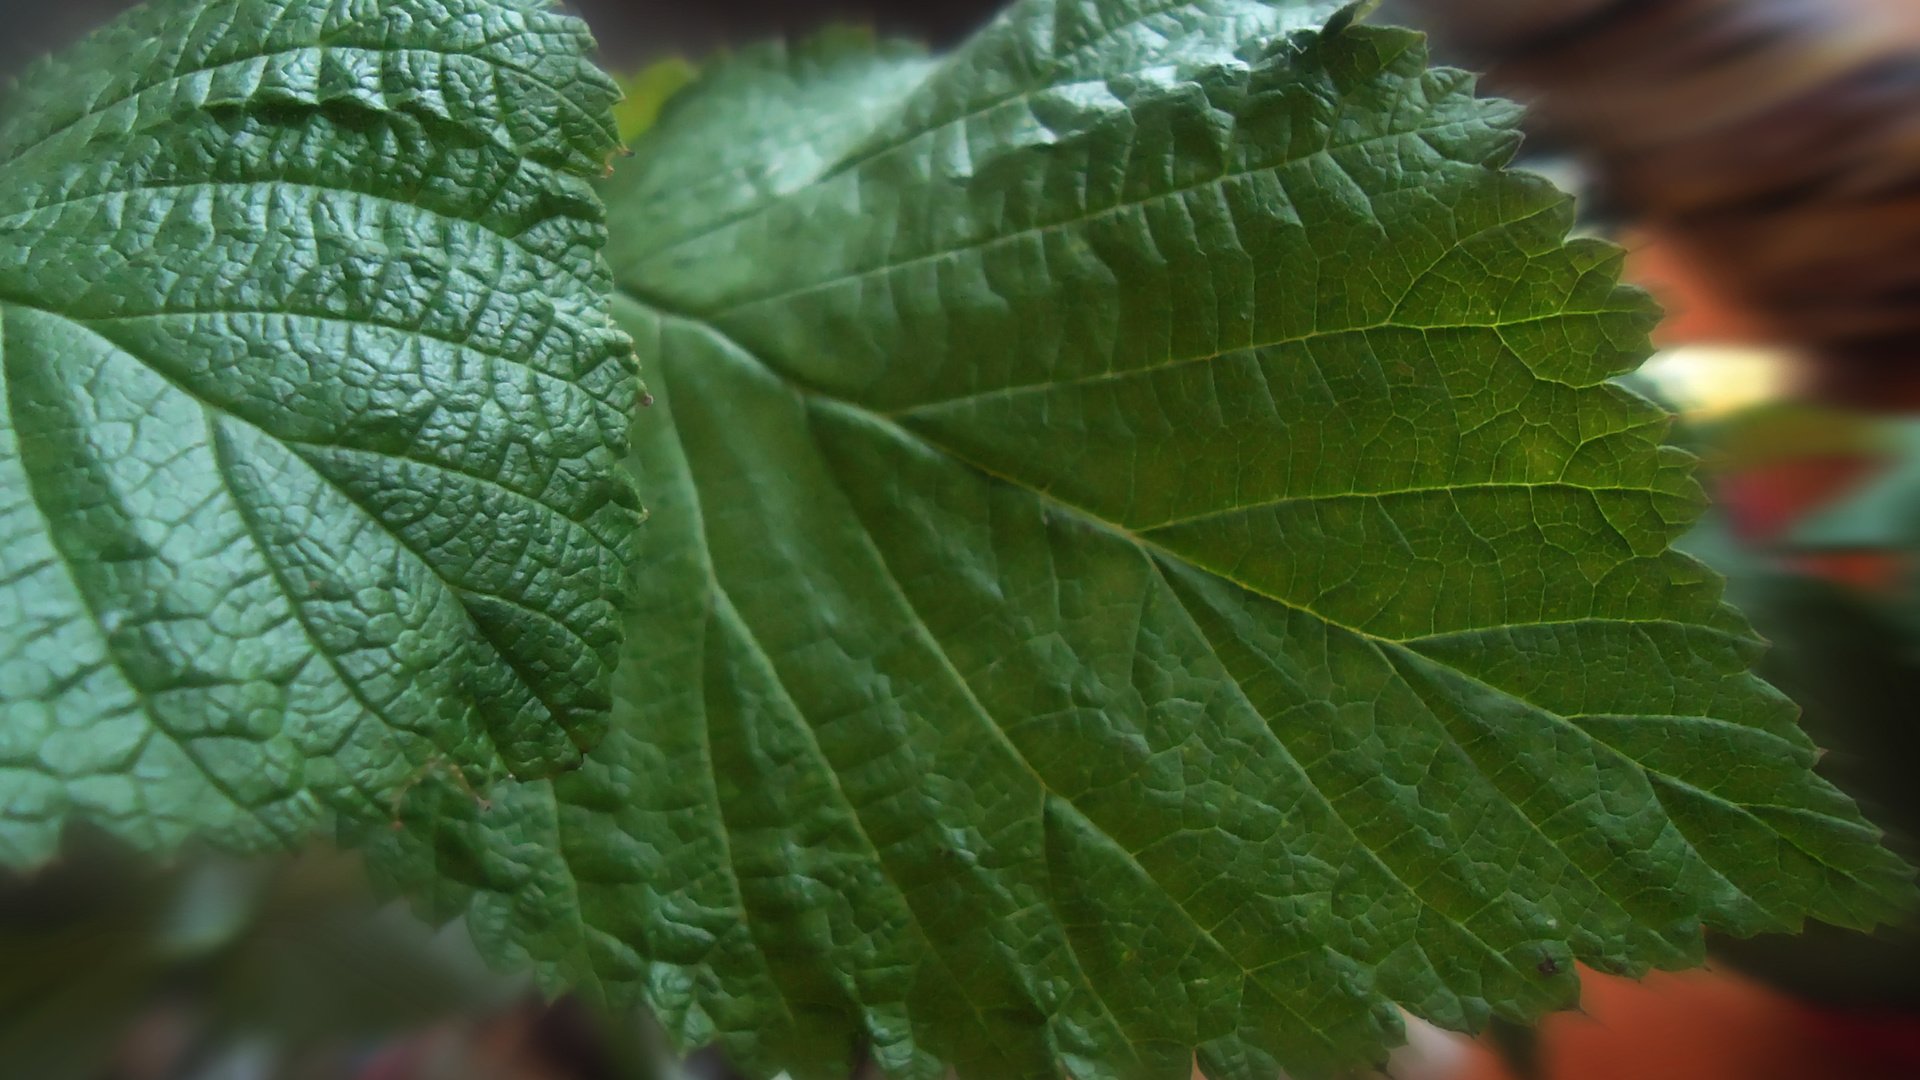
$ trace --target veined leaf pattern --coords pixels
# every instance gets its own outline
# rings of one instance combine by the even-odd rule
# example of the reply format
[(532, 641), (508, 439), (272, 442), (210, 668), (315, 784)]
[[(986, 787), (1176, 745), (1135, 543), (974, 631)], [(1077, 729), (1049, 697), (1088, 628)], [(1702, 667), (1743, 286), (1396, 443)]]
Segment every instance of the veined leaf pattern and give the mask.
[(196, 834), (242, 849), (299, 843), (332, 809), (383, 820), (423, 777), (541, 775), (572, 765), (605, 725), (639, 501), (620, 463), (637, 388), (631, 341), (610, 319), (603, 208), (591, 186), (615, 148), (613, 82), (590, 65), (585, 27), (535, 0), (163, 0), (140, 9), (22, 77), (0, 131), (0, 863), (43, 859), (67, 819), (86, 818), (140, 845), (165, 850)]

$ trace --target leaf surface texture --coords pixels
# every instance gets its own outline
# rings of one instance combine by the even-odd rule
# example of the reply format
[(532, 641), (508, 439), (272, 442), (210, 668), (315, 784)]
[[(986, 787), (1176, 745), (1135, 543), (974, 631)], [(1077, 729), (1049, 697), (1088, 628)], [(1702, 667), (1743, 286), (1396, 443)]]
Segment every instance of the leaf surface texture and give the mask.
[(638, 341), (658, 403), (639, 417), (633, 461), (652, 509), (612, 734), (578, 774), (501, 789), (488, 810), (443, 785), (402, 834), (371, 838), (386, 876), (468, 919), (490, 951), (620, 1002), (646, 1001), (683, 1043), (715, 1041), (755, 1076), (844, 1077), (859, 1046), (896, 1076), (1186, 1078), (1194, 1055), (1215, 1080), (1320, 1074), (1376, 1060), (1400, 1036), (1397, 1006), (1458, 1029), (1572, 1004), (1578, 960), (1617, 972), (1698, 962), (1703, 924), (1747, 934), (1818, 919), (1869, 926), (1907, 895), (1906, 873), (1844, 796), (1820, 779), (1790, 703), (1747, 671), (1761, 644), (1720, 598), (1719, 579), (1668, 546), (1698, 512), (1699, 492), (1656, 407), (1608, 382), (1644, 356), (1650, 305), (1618, 284), (1618, 252), (1569, 235), (1570, 204), (1544, 180), (1510, 170), (1516, 112), (1428, 62), (1415, 34), (1356, 26), (1333, 4), (1029, 0), (953, 55), (935, 60), (842, 35), (726, 59), (669, 102), (609, 191), (620, 318)]
[(542, 775), (572, 764), (605, 724), (620, 633), (619, 597), (639, 504), (620, 462), (637, 386), (630, 338), (611, 321), (603, 210), (591, 185), (615, 146), (612, 82), (586, 62), (586, 29), (535, 0), (164, 0), (134, 12), (24, 76), (0, 125), (0, 843), (0, 862), (43, 858), (68, 818), (87, 818), (143, 846), (168, 850), (195, 833), (243, 849), (297, 842), (331, 809), (383, 820), (425, 775)]

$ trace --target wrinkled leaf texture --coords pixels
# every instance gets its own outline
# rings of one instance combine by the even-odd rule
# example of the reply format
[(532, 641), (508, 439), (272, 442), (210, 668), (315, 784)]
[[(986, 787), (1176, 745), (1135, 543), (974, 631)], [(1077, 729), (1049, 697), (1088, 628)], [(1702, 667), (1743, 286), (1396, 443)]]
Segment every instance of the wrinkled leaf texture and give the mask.
[(863, 1047), (895, 1077), (1186, 1077), (1194, 1055), (1215, 1080), (1321, 1074), (1378, 1059), (1400, 1036), (1399, 1007), (1456, 1029), (1572, 1004), (1576, 961), (1627, 973), (1699, 961), (1702, 924), (1748, 933), (1820, 920), (1872, 925), (1906, 897), (1906, 874), (1847, 799), (1819, 778), (1790, 703), (1747, 671), (1760, 646), (1707, 570), (1667, 546), (1696, 514), (1700, 495), (1658, 409), (1607, 381), (1641, 360), (1654, 312), (1618, 280), (1618, 252), (1569, 234), (1570, 203), (1542, 179), (1504, 168), (1517, 144), (1514, 107), (1476, 98), (1467, 75), (1431, 68), (1416, 34), (1359, 26), (1333, 4), (1239, 0), (1025, 0), (950, 57), (844, 35), (734, 54), (674, 98), (608, 189), (619, 317), (637, 339), (658, 403), (636, 425), (634, 462), (651, 510), (612, 734), (578, 774), (494, 790), (490, 809), (444, 786), (399, 835), (371, 838), (383, 874), (469, 922), (489, 952), (618, 1003), (645, 1001), (685, 1045), (717, 1041), (750, 1075), (840, 1078)]
[(160, 0), (23, 76), (0, 123), (0, 825), (0, 863), (44, 859), (66, 820), (84, 817), (139, 845), (166, 851), (196, 833), (240, 849), (299, 842), (331, 810), (383, 820), (424, 776), (542, 775), (573, 764), (605, 724), (620, 629), (619, 596), (639, 509), (621, 462), (637, 386), (630, 340), (610, 318), (603, 209), (592, 187), (614, 146), (614, 84), (587, 61), (587, 31), (537, 0)]

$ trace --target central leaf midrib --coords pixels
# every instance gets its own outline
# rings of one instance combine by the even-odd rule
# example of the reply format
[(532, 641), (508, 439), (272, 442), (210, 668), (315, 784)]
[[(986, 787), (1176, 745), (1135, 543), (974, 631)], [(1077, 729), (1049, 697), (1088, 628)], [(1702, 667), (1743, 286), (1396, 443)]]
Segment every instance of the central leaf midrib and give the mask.
[[(1037, 785), (1042, 796), (1054, 798), (1126, 853), (1127, 861), (1160, 891), (1183, 919), (1250, 983), (1262, 983), (1259, 972), (1241, 963), (1236, 952), (1219, 942), (1201, 919), (1188, 910), (1178, 897), (1138, 860), (1137, 855), (1128, 849), (1055, 787), (1016, 746), (1000, 724), (979, 700), (973, 687), (954, 666), (943, 645), (934, 637), (884, 559), (873, 546), (871, 536), (864, 532), (875, 559), (885, 572), (889, 589), (912, 617), (914, 624), (955, 686), (968, 702), (970, 708), (983, 722), (983, 726)], [(733, 606), (709, 559), (702, 559), (706, 566), (709, 586), (733, 614), (734, 620), (797, 716), (804, 720), (807, 713), (791, 695), (772, 660), (760, 646), (745, 618)], [(677, 315), (628, 295), (626, 299), (647, 308), (661, 318), (681, 322), (707, 333), (729, 350), (747, 358), (785, 385), (802, 394), (811, 393), (766, 367), (763, 361), (736, 342), (703, 323)], [(1137, 1050), (1140, 1041), (1079, 966), (1075, 955), (1081, 981), (1124, 1039)], [(906, 904), (917, 931), (943, 966), (952, 968), (943, 950), (921, 925), (917, 914), (890, 872), (886, 872), (889, 883)], [(1269, 996), (1330, 1050), (1336, 1045), (1327, 1032), (1310, 1022), (1279, 996), (1269, 991)], [(842, 800), (848, 807), (863, 840), (879, 866), (885, 863), (843, 792)], [(839, 777), (816, 741), (814, 749), (838, 789)], [(705, 519), (699, 512), (696, 492), (695, 516), (699, 523), (700, 543), (705, 546)], [(987, 1031), (978, 1005), (963, 991), (969, 1006), (981, 1020), (983, 1033)], [(859, 411), (864, 417), (874, 415), (828, 396), (812, 395)], [(1063, 506), (1063, 512), (1073, 512)], [(688, 452), (682, 445), (683, 456)]]
[[(855, 803), (845, 792), (839, 776), (774, 662), (722, 584), (712, 560), (703, 497), (693, 477), (685, 439), (675, 427), (673, 435), (680, 459), (678, 470), (688, 490), (701, 565), (708, 587), (719, 601), (712, 614), (717, 615), (722, 608), (731, 614), (738, 634), (801, 722), (814, 754), (818, 758), (852, 826), (930, 954), (946, 969), (974, 1017), (979, 1032), (1005, 1061), (1005, 1051), (993, 1042), (984, 1011), (960, 978), (937, 937), (926, 929), (920, 913), (914, 906), (910, 893), (888, 868)], [(733, 843), (716, 777), (709, 787), (710, 803), (721, 822), (720, 839), (728, 854), (731, 891), (744, 914), (748, 905), (745, 888), (732, 854)], [(711, 719), (704, 707), (699, 719), (709, 774), (715, 768), (711, 745)], [(761, 968), (778, 990), (778, 979), (763, 954)], [(707, 645), (704, 628), (700, 639), (703, 659)], [(864, 1010), (868, 1003), (856, 999), (856, 1005)], [(783, 994), (781, 1008), (789, 1011)]]
[[(1165, 561), (1196, 570), (1322, 622), (1325, 626), (1348, 633), (1385, 654), (1396, 654), (1418, 662), (1438, 664), (1459, 677), (1534, 710), (1646, 774), (1682, 786), (1746, 816), (1753, 808), (1652, 768), (1551, 709), (1451, 665), (1433, 659), (1406, 641), (1374, 634), (1323, 615), (1308, 606), (1273, 595), (1205, 565), (1088, 510), (997, 471), (890, 416), (809, 384), (771, 365), (755, 351), (706, 320), (673, 309), (628, 287), (616, 295), (664, 320), (681, 323), (713, 338), (729, 351), (749, 361), (796, 394), (851, 415), (951, 459), (985, 477), (1026, 493), (1048, 508), (1118, 538), (1144, 552), (1157, 568)], [(1637, 926), (1642, 922), (1618, 897), (1601, 887), (1598, 892), (1626, 909)], [(1790, 837), (1768, 829), (1798, 850), (1806, 850)], [(1815, 860), (1844, 876), (1848, 871), (1821, 860)], [(1481, 936), (1462, 925), (1461, 929), (1491, 948)], [(1399, 874), (1380, 863), (1396, 881)], [(1344, 497), (1366, 496), (1372, 493), (1355, 492)], [(1422, 901), (1435, 914), (1445, 914)], [(1746, 889), (1735, 890), (1753, 899)]]
[[(705, 322), (661, 308), (627, 292), (624, 297), (664, 320), (680, 322), (709, 335), (728, 351), (748, 361), (800, 396), (814, 398), (836, 409), (843, 410), (948, 457), (986, 477), (1030, 494), (1044, 505), (1108, 533), (1140, 549), (1164, 581), (1160, 564), (1164, 559), (1199, 570), (1261, 597), (1266, 594), (1196, 563), (1177, 552), (1141, 538), (1128, 529), (977, 464), (941, 444), (857, 404), (805, 386), (774, 369), (750, 349)], [(1063, 794), (1059, 793), (1009, 738), (977, 698), (972, 688), (953, 666), (941, 645), (931, 635), (909, 599), (889, 571), (889, 586), (911, 614), (946, 669), (977, 712), (1025, 770), (1040, 784), (1042, 790), (1056, 797), (1104, 835), (1112, 837)], [(1429, 902), (1351, 828), (1302, 767), (1294, 761), (1294, 767), (1347, 830), (1357, 848), (1367, 853), (1377, 867), (1415, 902), (1447, 920), (1486, 950), (1488, 956), (1518, 977), (1518, 969), (1483, 935)], [(1150, 881), (1154, 881), (1182, 916), (1238, 967), (1237, 955), (1214, 940), (1202, 922), (1185, 909), (1179, 902), (1130, 851), (1127, 859)], [(1309, 609), (1272, 596), (1272, 601), (1312, 617), (1335, 629), (1346, 631), (1378, 648), (1403, 649), (1402, 643), (1339, 624)], [(1224, 665), (1209, 637), (1195, 623), (1194, 628), (1217, 661)], [(1268, 732), (1291, 762), (1291, 751), (1269, 727)], [(1241, 699), (1253, 716), (1264, 718), (1242, 694)], [(1301, 1017), (1302, 1024), (1324, 1039), (1327, 1035)], [(1244, 977), (1257, 981), (1255, 972), (1240, 966)], [(1276, 997), (1276, 1001), (1291, 1012), (1291, 1007)]]
[[(1023, 767), (1046, 795), (1052, 796), (1126, 855), (1127, 861), (1160, 891), (1185, 921), (1222, 957), (1235, 966), (1247, 982), (1260, 982), (1259, 972), (1240, 962), (1239, 954), (1223, 945), (1200, 917), (1196, 916), (1129, 848), (1053, 784), (1013, 740), (998, 717), (980, 699), (974, 687), (954, 663), (946, 647), (934, 633), (863, 523), (860, 529), (876, 564), (880, 567), (889, 590), (912, 618), (912, 623), (939, 662), (942, 669), (996, 742)], [(1275, 994), (1274, 999), (1329, 1048), (1333, 1045), (1326, 1032), (1311, 1023)], [(1083, 975), (1083, 981), (1097, 1000), (1107, 1007), (1101, 992)], [(1116, 1026), (1126, 1029), (1115, 1017)]]
[[(839, 774), (819, 743), (806, 712), (793, 697), (772, 658), (760, 643), (751, 626), (735, 607), (727, 591), (710, 567), (707, 581), (720, 603), (719, 608), (728, 612), (745, 645), (765, 668), (767, 676), (779, 690), (786, 704), (802, 722), (801, 726), (807, 733), (812, 753), (819, 758), (839, 800), (846, 809), (848, 820), (890, 889), (898, 899), (913, 925), (916, 933), (952, 979), (952, 983), (975, 1017), (979, 1030), (1003, 1061), (1007, 1061), (1004, 1050), (994, 1043), (984, 1010), (968, 991), (940, 940), (927, 930), (919, 912), (914, 906), (908, 890), (888, 866), (879, 846), (873, 839), (854, 802), (843, 789)], [(716, 798), (716, 811), (724, 815)], [(703, 716), (703, 726), (711, 722)], [(1039, 1009), (1039, 1002), (1029, 1002)], [(711, 738), (710, 725), (706, 737)], [(743, 911), (746, 903), (742, 893)]]
[(756, 352), (709, 321), (675, 309), (628, 286), (616, 291), (616, 298), (635, 305), (664, 320), (682, 323), (710, 336), (758, 366), (795, 393), (854, 414), (885, 430), (895, 432), (998, 482), (1027, 493), (1048, 508), (1117, 537), (1157, 557), (1167, 558), (1202, 570), (1247, 591), (1366, 640), (1398, 645), (1402, 642), (1347, 625), (1288, 598), (1273, 595), (1205, 565), (1176, 550), (1142, 536), (1134, 530), (992, 468), (893, 417), (810, 384), (768, 363)]

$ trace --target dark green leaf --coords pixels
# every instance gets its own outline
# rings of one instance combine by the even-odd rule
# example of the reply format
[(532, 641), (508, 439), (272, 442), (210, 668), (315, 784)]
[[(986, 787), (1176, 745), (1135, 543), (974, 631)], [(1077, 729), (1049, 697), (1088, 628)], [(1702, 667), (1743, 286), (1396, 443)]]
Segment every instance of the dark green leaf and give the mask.
[(1377, 1059), (1400, 1034), (1396, 1005), (1453, 1028), (1572, 1004), (1576, 959), (1619, 972), (1697, 962), (1704, 924), (1746, 934), (1821, 919), (1871, 925), (1908, 896), (1907, 875), (1846, 798), (1819, 778), (1790, 703), (1748, 672), (1761, 647), (1703, 567), (1668, 548), (1700, 504), (1687, 456), (1662, 446), (1664, 414), (1607, 381), (1641, 360), (1653, 311), (1618, 283), (1618, 252), (1568, 235), (1570, 203), (1543, 180), (1504, 169), (1517, 141), (1513, 107), (1475, 98), (1466, 75), (1430, 68), (1415, 34), (1353, 27), (1327, 3), (1030, 0), (938, 64), (836, 40), (721, 63), (671, 102), (612, 191), (615, 272), (660, 400), (636, 427), (636, 465), (653, 508), (614, 731), (577, 775), (501, 789), (489, 815), (443, 787), (376, 855), (387, 876), (468, 917), (488, 950), (617, 1001), (646, 1000), (684, 1043), (716, 1040), (753, 1075), (839, 1079), (862, 1043), (894, 1076), (1186, 1078), (1195, 1050), (1210, 1076), (1270, 1080), (1281, 1065), (1307, 1076)]
[(0, 131), (0, 862), (43, 857), (65, 819), (83, 815), (144, 846), (169, 848), (196, 831), (241, 848), (299, 838), (329, 806), (380, 819), (426, 774), (544, 773), (573, 763), (603, 725), (620, 627), (616, 602), (638, 503), (617, 465), (636, 388), (629, 339), (608, 318), (603, 212), (590, 185), (614, 147), (612, 83), (586, 62), (587, 32), (539, 0), (166, 0), (141, 9), (23, 77)]

